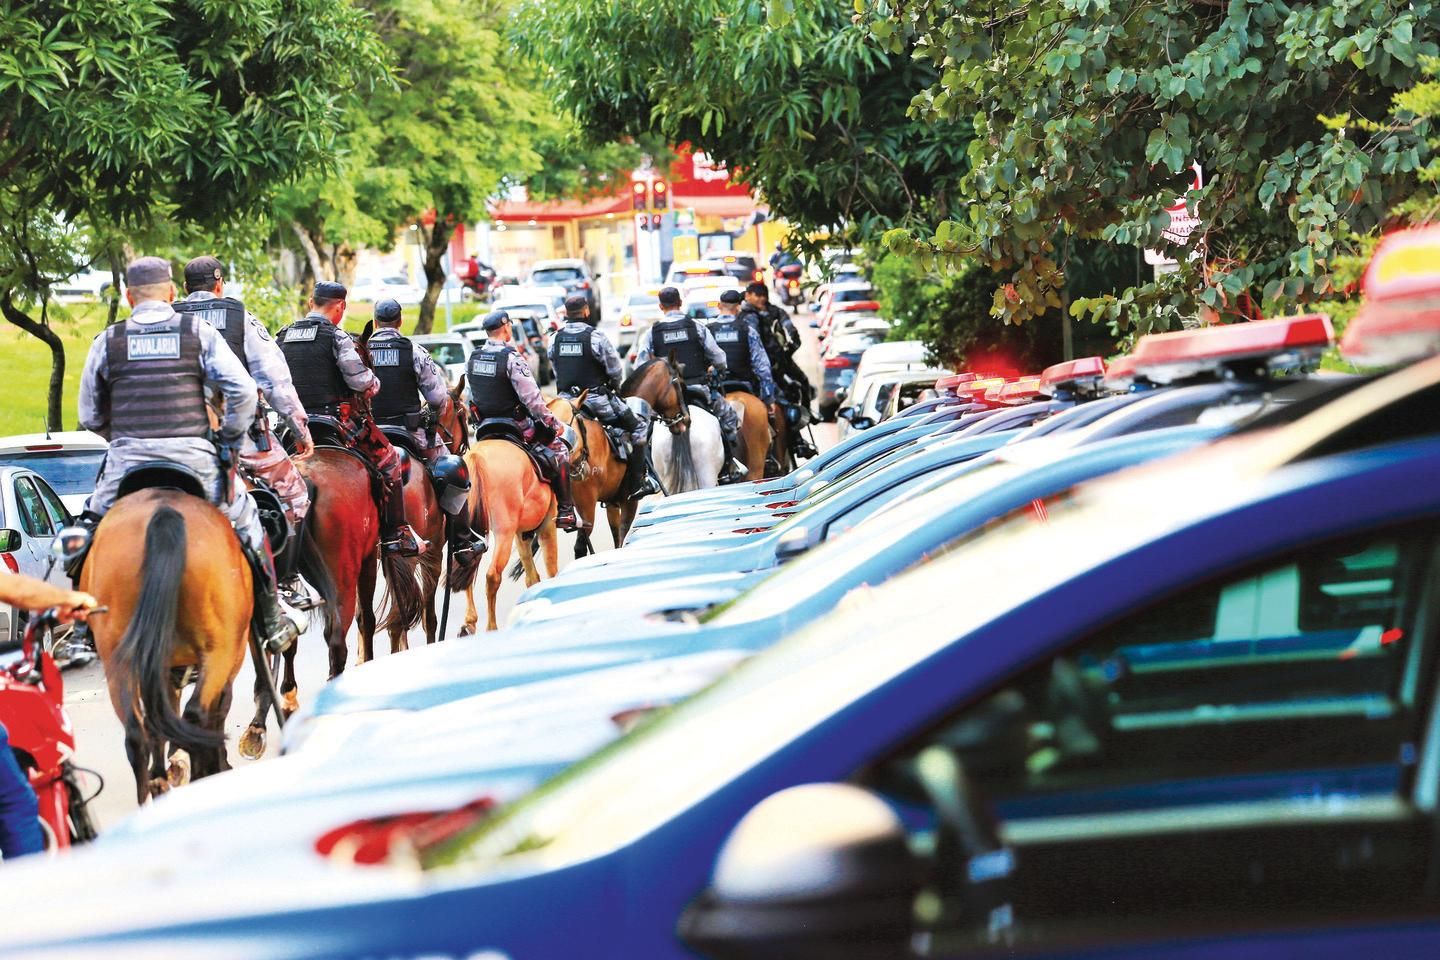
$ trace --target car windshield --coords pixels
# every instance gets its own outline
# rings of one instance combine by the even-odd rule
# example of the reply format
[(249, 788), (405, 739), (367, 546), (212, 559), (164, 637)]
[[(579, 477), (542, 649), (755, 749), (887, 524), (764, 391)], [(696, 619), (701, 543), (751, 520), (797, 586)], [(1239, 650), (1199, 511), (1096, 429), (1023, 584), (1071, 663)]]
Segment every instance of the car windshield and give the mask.
[(447, 341), (426, 344), (422, 344), (431, 357), (440, 364), (449, 365), (464, 363), (466, 359), (464, 347), (459, 344)]
[(645, 293), (632, 293), (629, 298), (628, 305), (634, 307), (654, 307), (658, 309), (658, 300), (656, 295)]
[(94, 490), (96, 480), (105, 457), (105, 450), (74, 450), (70, 451), (19, 452), (4, 455), (3, 460), (8, 463), (22, 465), (43, 477), (56, 492), (62, 495), (87, 494)]
[[(989, 621), (1078, 575), (1249, 492), (1248, 483), (1221, 484), (1216, 468), (1238, 473), (1235, 457), (1215, 456), (1199, 470), (1214, 480), (1180, 502), (1173, 495), (1174, 476), (1167, 473), (1079, 488), (1049, 506), (1047, 523), (1037, 523), (1028, 509), (959, 541), (951, 552), (879, 587), (855, 587), (838, 602), (833, 613), (744, 662), (701, 693), (671, 709), (657, 713), (630, 734), (574, 766), (429, 857), (428, 867), (455, 865), (483, 869), (532, 855), (547, 867), (602, 855), (677, 817), (860, 698), (866, 696)], [(956, 599), (956, 584), (965, 584), (964, 603)]]
[(534, 271), (531, 276), (531, 283), (538, 285), (563, 284), (584, 279), (583, 271), (577, 268), (568, 267), (564, 268), (548, 268)]
[(837, 302), (856, 302), (867, 301), (873, 299), (873, 291), (868, 288), (858, 289), (839, 290), (835, 292), (834, 299)]

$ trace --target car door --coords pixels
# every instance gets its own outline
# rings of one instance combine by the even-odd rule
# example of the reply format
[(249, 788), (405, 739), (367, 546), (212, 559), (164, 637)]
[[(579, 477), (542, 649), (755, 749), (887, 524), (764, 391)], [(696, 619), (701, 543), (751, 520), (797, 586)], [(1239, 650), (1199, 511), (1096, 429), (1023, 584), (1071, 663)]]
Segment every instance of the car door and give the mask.
[(934, 851), (927, 903), (935, 956), (957, 956), (1008, 945), (1043, 954), (1195, 936), (1259, 942), (1319, 924), (1372, 923), (1434, 915), (1437, 734), (1434, 708), (1436, 591), (1440, 566), (1434, 531), (1405, 529), (1316, 545), (1162, 600), (1035, 666), (872, 767), (865, 779), (908, 813), (920, 845)]
[(12, 486), (24, 542), (21, 550), (17, 552), (16, 556), (24, 573), (44, 579), (50, 566), (51, 546), (57, 528), (48, 511), (32, 476), (18, 473), (12, 475)]
[[(39, 494), (56, 533), (73, 522), (73, 518), (61, 499), (44, 478), (37, 475), (31, 478)], [(51, 564), (47, 556), (46, 567), (49, 572), (47, 579), (58, 587), (70, 588), (70, 578), (65, 572), (62, 564), (58, 563)]]

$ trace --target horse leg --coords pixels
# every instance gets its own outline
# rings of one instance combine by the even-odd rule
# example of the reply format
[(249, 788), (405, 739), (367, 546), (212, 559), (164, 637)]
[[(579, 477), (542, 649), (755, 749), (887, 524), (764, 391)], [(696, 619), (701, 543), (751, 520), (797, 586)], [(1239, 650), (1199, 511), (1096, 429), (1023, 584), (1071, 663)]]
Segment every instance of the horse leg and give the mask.
[[(524, 572), (527, 587), (539, 582), (540, 578), (536, 565), (533, 540), (522, 537), (516, 537), (516, 544), (520, 562)], [(553, 525), (548, 524), (553, 532)]]
[(436, 642), (438, 630), (438, 615), (434, 601), (439, 585), (443, 560), (443, 536), (440, 550), (433, 549), (421, 558), (420, 568), (422, 592), (426, 599), (423, 615), (423, 621), (427, 645)]
[(488, 612), (487, 630), (492, 631), (498, 629), (496, 617), (496, 602), (506, 564), (515, 539), (513, 535), (499, 539), (486, 576), (486, 592)]
[(473, 586), (465, 588), (466, 610), (465, 622), (456, 636), (462, 637), (469, 636), (475, 634), (478, 621), (478, 611)]
[(132, 714), (125, 719), (125, 748), (136, 782), (136, 793), (137, 804), (142, 805), (151, 797), (151, 748), (142, 726), (137, 717)]
[(287, 719), (299, 709), (298, 692), (298, 683), (296, 677), (295, 667), (296, 651), (298, 644), (298, 640), (289, 646), (283, 654), (284, 666), (284, 678), (280, 690), (282, 697), (282, 708), (283, 714)]
[(614, 547), (618, 548), (623, 544), (622, 521), (622, 507), (618, 505), (608, 505), (606, 509), (608, 522), (612, 536)]
[(620, 518), (619, 537), (616, 545), (621, 547), (627, 537), (638, 511), (638, 504), (632, 500), (622, 505), (620, 509)]
[[(545, 522), (539, 533), (539, 537), (544, 554), (544, 558), (549, 578), (558, 575), (558, 532), (553, 520)], [(537, 572), (536, 582), (540, 579)]]
[[(248, 760), (256, 760), (263, 756), (266, 746), (267, 715), (270, 709), (270, 699), (268, 687), (257, 670), (254, 686), (254, 701), (256, 705), (256, 711), (251, 721), (238, 741), (237, 748), (241, 756)], [(187, 716), (193, 706), (198, 714), (194, 719), (199, 723), (198, 708), (199, 684), (187, 707)], [(196, 772), (195, 777), (204, 775)]]
[(376, 627), (376, 617), (374, 607), (374, 595), (377, 582), (377, 557), (372, 553), (361, 562), (357, 583), (357, 604), (356, 619), (359, 636), (357, 658), (357, 663), (362, 664), (374, 659), (373, 644)]

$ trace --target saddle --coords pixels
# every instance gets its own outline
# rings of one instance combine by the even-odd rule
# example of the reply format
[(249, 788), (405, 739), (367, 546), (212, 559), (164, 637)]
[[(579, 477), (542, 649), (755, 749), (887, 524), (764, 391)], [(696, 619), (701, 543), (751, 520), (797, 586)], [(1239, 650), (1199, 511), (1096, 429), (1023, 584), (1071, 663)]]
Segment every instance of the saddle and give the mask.
[(188, 467), (167, 461), (154, 461), (135, 465), (124, 472), (117, 489), (117, 500), (127, 495), (147, 489), (173, 489), (208, 501), (212, 500), (212, 492), (206, 490), (200, 476)]
[(754, 384), (748, 381), (736, 380), (727, 380), (721, 382), (721, 394), (733, 392), (743, 392), (759, 397), (758, 392)]
[(421, 450), (419, 445), (410, 430), (402, 426), (380, 423), (379, 428), (383, 435), (395, 446), (403, 450), (414, 460), (425, 462), (426, 458), (425, 451)]
[(537, 455), (531, 443), (527, 442), (524, 431), (513, 421), (507, 418), (486, 418), (481, 420), (474, 430), (477, 442), (484, 440), (504, 440), (515, 444), (525, 452), (537, 474), (539, 481), (548, 483), (549, 468)]

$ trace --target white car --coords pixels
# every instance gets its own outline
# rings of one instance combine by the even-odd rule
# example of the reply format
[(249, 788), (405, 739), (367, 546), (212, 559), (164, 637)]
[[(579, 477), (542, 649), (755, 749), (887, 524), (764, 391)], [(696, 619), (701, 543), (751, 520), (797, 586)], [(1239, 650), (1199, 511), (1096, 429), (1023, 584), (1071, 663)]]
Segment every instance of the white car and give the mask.
[(424, 348), (441, 368), (450, 384), (454, 384), (464, 377), (469, 352), (469, 344), (463, 334), (449, 333), (417, 335), (410, 338), (413, 343)]
[[(51, 546), (56, 533), (71, 522), (71, 513), (41, 476), (26, 467), (4, 462), (0, 467), (0, 562), (9, 573), (21, 573), (69, 589), (69, 580), (60, 563), (52, 561)], [(7, 605), (0, 604), (0, 644), (8, 645), (20, 639), (27, 615)]]
[(358, 277), (354, 285), (349, 288), (348, 300), (358, 302), (373, 302), (389, 298), (406, 305), (418, 304), (423, 300), (426, 290), (424, 286), (412, 283), (402, 274), (380, 277), (374, 276)]
[(896, 390), (904, 391), (908, 399), (900, 408), (914, 402), (922, 390), (932, 388), (936, 380), (952, 371), (936, 368), (922, 368), (873, 374), (862, 384), (857, 375), (856, 383), (839, 413), (839, 435), (842, 439), (858, 429), (865, 429), (881, 421), (892, 408), (891, 397)]
[(634, 350), (640, 333), (662, 316), (658, 303), (658, 287), (639, 288), (626, 295), (619, 310), (617, 319), (612, 322), (609, 313), (598, 327), (610, 340), (624, 361)]
[(891, 327), (891, 322), (876, 316), (858, 313), (853, 315), (845, 314), (838, 315), (829, 333), (827, 343), (835, 339), (849, 335), (864, 333), (880, 333), (883, 340), (883, 335), (887, 334)]
[(519, 306), (543, 309), (556, 325), (562, 325), (565, 319), (564, 302), (568, 294), (565, 287), (557, 284), (548, 285), (529, 285), (511, 286), (502, 288), (492, 303), (492, 310), (509, 309)]
[(558, 286), (562, 291), (562, 297), (573, 294), (583, 294), (590, 305), (592, 316), (597, 322), (603, 315), (602, 303), (596, 283), (600, 275), (592, 274), (588, 266), (583, 260), (571, 258), (540, 261), (535, 263), (527, 276), (527, 285), (532, 287), (543, 286)]
[[(879, 343), (865, 350), (855, 370), (854, 376), (846, 393), (838, 401), (841, 408), (854, 407), (863, 397), (873, 379), (880, 374), (916, 369), (930, 369), (925, 345), (917, 340)], [(841, 436), (849, 432), (847, 424), (842, 422), (840, 428)]]
[(698, 277), (711, 277), (724, 278), (729, 276), (723, 261), (717, 260), (698, 260), (696, 261), (678, 261), (672, 264), (665, 280), (665, 286), (682, 287), (687, 280)]
[(687, 279), (680, 287), (682, 299), (706, 297), (717, 300), (720, 294), (728, 290), (743, 292), (744, 286), (732, 276), (716, 277), (704, 276)]
[(105, 439), (90, 431), (65, 431), (46, 434), (18, 435), (0, 438), (0, 465), (25, 467), (40, 475), (59, 496), (71, 515), (78, 515), (93, 490), (109, 446)]

